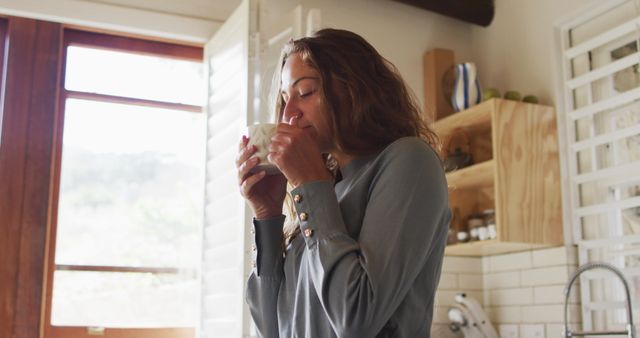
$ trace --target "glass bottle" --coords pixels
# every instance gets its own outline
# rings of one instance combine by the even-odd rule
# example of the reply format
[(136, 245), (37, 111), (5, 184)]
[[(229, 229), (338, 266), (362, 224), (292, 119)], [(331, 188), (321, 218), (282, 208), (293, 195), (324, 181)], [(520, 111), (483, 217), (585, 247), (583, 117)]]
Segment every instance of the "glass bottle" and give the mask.
[(484, 223), (487, 229), (488, 235), (488, 239), (493, 239), (497, 238), (497, 231), (495, 219), (495, 210), (493, 209), (488, 209), (484, 210), (482, 214), (483, 214)]
[(469, 231), (470, 240), (475, 241), (480, 240), (480, 234), (481, 232), (485, 234), (486, 234), (486, 227), (483, 231), (482, 228), (484, 228), (484, 222), (482, 218), (480, 216), (476, 215), (471, 215), (468, 219), (467, 223)]

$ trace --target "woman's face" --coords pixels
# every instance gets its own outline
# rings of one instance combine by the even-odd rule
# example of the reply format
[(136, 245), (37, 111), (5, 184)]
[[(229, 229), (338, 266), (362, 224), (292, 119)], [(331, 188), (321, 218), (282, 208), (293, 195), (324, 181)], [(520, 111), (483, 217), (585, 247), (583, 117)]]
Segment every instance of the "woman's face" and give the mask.
[(322, 153), (328, 153), (334, 150), (335, 146), (333, 139), (332, 131), (330, 127), (326, 105), (321, 94), (321, 88), (320, 75), (316, 70), (305, 64), (298, 53), (293, 53), (288, 57), (282, 70), (281, 81), (281, 92), (282, 98), (285, 104), (282, 115), (283, 122), (288, 122), (294, 116), (298, 117), (297, 125), (302, 128), (312, 136), (316, 141)]

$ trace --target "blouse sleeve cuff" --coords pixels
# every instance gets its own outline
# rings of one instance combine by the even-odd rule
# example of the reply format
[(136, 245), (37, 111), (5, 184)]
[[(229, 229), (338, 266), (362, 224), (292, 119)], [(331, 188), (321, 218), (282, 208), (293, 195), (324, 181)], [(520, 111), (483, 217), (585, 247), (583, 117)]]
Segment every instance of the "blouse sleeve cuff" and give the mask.
[(257, 276), (263, 277), (276, 276), (281, 274), (283, 257), (283, 248), (284, 244), (283, 233), (284, 215), (280, 215), (272, 218), (260, 220), (254, 218), (253, 222), (254, 230), (254, 245), (252, 245), (253, 268)]
[(318, 241), (340, 235), (346, 234), (346, 229), (333, 185), (330, 181), (313, 181), (315, 182), (304, 183), (291, 191), (300, 224), (300, 229), (308, 247), (315, 245)]

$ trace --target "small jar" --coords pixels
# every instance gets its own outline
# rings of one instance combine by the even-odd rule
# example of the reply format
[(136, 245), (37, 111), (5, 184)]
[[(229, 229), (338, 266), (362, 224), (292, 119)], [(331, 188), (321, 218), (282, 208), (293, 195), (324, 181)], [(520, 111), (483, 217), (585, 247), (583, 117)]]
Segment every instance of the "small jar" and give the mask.
[(457, 238), (457, 242), (458, 242), (462, 243), (467, 242), (470, 240), (469, 234), (470, 233), (465, 230), (461, 230), (456, 233)]
[(469, 231), (470, 240), (475, 241), (480, 240), (480, 233), (486, 234), (486, 228), (484, 228), (484, 222), (482, 218), (477, 215), (473, 215), (468, 218), (468, 219), (467, 223)]
[(482, 214), (485, 226), (486, 226), (488, 234), (488, 239), (493, 239), (497, 238), (497, 231), (495, 219), (495, 210), (493, 209), (485, 209)]
[(448, 241), (447, 244), (451, 244), (467, 242), (469, 239), (468, 231), (466, 225), (464, 221), (460, 216), (459, 210), (456, 207), (453, 211), (449, 231)]
[(469, 232), (467, 227), (463, 219), (456, 217), (455, 229), (457, 242), (461, 243), (468, 242), (470, 239)]

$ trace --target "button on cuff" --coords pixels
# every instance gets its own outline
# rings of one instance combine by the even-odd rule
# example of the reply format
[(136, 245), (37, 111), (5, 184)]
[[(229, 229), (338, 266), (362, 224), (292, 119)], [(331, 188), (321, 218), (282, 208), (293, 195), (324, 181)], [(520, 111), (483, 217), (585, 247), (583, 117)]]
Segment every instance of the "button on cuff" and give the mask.
[(332, 183), (328, 181), (315, 181), (302, 184), (295, 188), (291, 193), (295, 202), (296, 195), (300, 195), (300, 202), (294, 204), (293, 206), (296, 210), (301, 232), (301, 236), (305, 241), (308, 247), (314, 246), (324, 238), (338, 234), (346, 234), (346, 230), (334, 188)]
[(299, 215), (300, 220), (303, 221), (307, 221), (308, 219), (309, 218), (307, 213), (305, 212), (301, 212)]
[(303, 230), (304, 236), (308, 238), (312, 237), (313, 235), (313, 229), (309, 228), (307, 228)]

